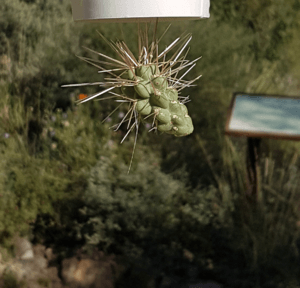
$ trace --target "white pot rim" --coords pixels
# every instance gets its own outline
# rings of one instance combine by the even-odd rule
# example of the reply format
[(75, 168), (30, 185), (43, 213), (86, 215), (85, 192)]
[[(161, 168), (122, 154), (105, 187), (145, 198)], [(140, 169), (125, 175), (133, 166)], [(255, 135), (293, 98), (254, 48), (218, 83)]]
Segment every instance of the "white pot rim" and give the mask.
[(203, 18), (209, 18), (210, 16), (209, 12), (210, 0), (151, 0), (153, 1), (145, 0), (70, 0), (71, 2), (74, 21), (101, 22), (154, 22), (158, 18), (158, 22), (185, 20), (197, 20)]

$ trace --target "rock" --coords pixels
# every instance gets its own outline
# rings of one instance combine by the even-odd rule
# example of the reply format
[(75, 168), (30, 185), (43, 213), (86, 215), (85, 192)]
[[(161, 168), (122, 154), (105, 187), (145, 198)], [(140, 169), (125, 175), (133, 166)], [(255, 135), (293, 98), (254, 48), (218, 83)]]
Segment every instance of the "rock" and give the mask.
[(13, 241), (14, 241), (15, 253), (16, 258), (19, 259), (25, 260), (29, 260), (34, 258), (34, 254), (32, 249), (32, 245), (31, 244), (27, 239), (16, 236)]
[(51, 288), (58, 288), (63, 287), (63, 284), (61, 278), (59, 276), (59, 272), (57, 267), (48, 267), (47, 270), (47, 274), (50, 279), (51, 279), (53, 287)]
[(3, 272), (4, 273), (10, 273), (14, 274), (17, 280), (20, 281), (25, 277), (26, 273), (26, 271), (23, 266), (19, 261), (14, 260), (7, 263), (6, 262), (5, 268)]
[[(29, 262), (25, 267), (26, 271), (26, 275), (25, 279), (27, 283), (27, 287), (34, 288), (40, 288), (44, 287), (55, 288), (62, 288), (63, 286), (61, 282), (61, 280), (58, 276), (58, 269), (55, 267), (51, 267), (45, 268), (45, 265), (42, 267), (39, 266), (39, 260), (35, 259), (33, 262)], [(46, 260), (46, 259), (39, 255), (37, 258)]]
[(29, 286), (27, 286), (31, 288), (33, 284), (37, 283), (38, 284), (42, 287), (57, 288), (62, 288), (63, 286), (61, 280), (58, 276), (58, 269), (55, 267), (49, 267), (49, 268), (41, 270), (41, 272), (37, 275), (34, 277), (30, 277), (32, 278), (27, 277)]
[(62, 275), (63, 281), (67, 283), (71, 283), (74, 279), (74, 274), (77, 268), (78, 260), (74, 257), (72, 258), (64, 259), (62, 262)]
[(55, 256), (54, 257), (53, 249), (49, 247), (49, 249), (48, 247), (45, 251), (45, 255), (46, 259), (50, 262), (50, 261), (54, 260)]
[(113, 255), (108, 256), (104, 256), (100, 253), (96, 258), (100, 260), (86, 259), (87, 255), (81, 255), (83, 259), (79, 260), (75, 257), (62, 260), (62, 275), (64, 282), (72, 287), (82, 287), (105, 288), (114, 288), (117, 280), (126, 268), (120, 264), (116, 263)]
[(40, 244), (36, 244), (32, 249), (34, 256), (34, 258), (29, 261), (26, 259), (28, 261), (24, 261), (24, 258), (21, 258), (21, 263), (23, 264), (24, 268), (26, 270), (26, 274), (31, 280), (39, 275), (44, 273), (48, 266), (48, 262), (44, 255), (46, 247)]
[(73, 279), (77, 282), (86, 286), (87, 285), (91, 285), (94, 281), (95, 283), (96, 274), (94, 273), (87, 273), (87, 270), (90, 268), (95, 266), (95, 261), (88, 259), (82, 259), (77, 265), (76, 269), (73, 274)]
[(22, 260), (29, 260), (34, 258), (34, 254), (32, 250), (28, 250), (19, 258)]
[(36, 270), (44, 269), (48, 267), (48, 263), (47, 259), (44, 256), (38, 255), (34, 257), (34, 266), (38, 269)]
[(47, 275), (50, 277), (48, 278), (54, 279), (58, 277), (58, 268), (56, 267), (48, 267), (47, 270)]
[(0, 246), (1, 256), (0, 255), (1, 260), (0, 258), (0, 263), (4, 263), (8, 261), (11, 257), (9, 257), (8, 252), (8, 251)]
[[(6, 267), (6, 265), (1, 263), (0, 264), (0, 276), (2, 276), (4, 271)], [(0, 285), (0, 287), (1, 287), (1, 286)]]
[(46, 274), (48, 277), (52, 282), (52, 287), (50, 288), (61, 288), (63, 286), (61, 280), (58, 276), (58, 271), (57, 267), (48, 267), (46, 273)]
[(45, 255), (46, 247), (44, 245), (38, 244), (34, 246), (33, 247), (33, 251), (35, 256), (40, 256), (44, 257)]
[(42, 276), (41, 275), (42, 269), (41, 269), (38, 267), (32, 262), (21, 262), (22, 266), (25, 272), (24, 275), (27, 281), (28, 280), (33, 280), (37, 279)]
[[(53, 288), (61, 288), (65, 287), (59, 277), (59, 272), (57, 267), (49, 267), (49, 261), (55, 258), (52, 248), (47, 248), (40, 244), (32, 246), (30, 242), (24, 238), (16, 237), (15, 242), (15, 259), (2, 264), (0, 261), (0, 275), (7, 272), (11, 272), (15, 275), (17, 282), (25, 281), (26, 288), (40, 288), (44, 287)], [(101, 251), (97, 251), (91, 256), (85, 255), (81, 253), (78, 257), (63, 260), (61, 274), (64, 281), (69, 287), (76, 288), (114, 288), (117, 281), (124, 273), (129, 262), (124, 257), (112, 255), (106, 255)], [(155, 288), (153, 279), (147, 283), (142, 287), (149, 288)], [(0, 276), (0, 288), (3, 287)], [(127, 286), (133, 288), (138, 286)], [(50, 263), (51, 266), (56, 263)]]

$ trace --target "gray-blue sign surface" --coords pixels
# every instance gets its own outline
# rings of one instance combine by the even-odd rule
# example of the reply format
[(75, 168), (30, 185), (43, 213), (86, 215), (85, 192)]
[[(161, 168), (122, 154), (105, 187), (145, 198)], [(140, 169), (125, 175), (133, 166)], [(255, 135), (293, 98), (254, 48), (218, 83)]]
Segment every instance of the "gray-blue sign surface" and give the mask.
[(280, 97), (252, 96), (244, 94), (236, 96), (230, 121), (228, 127), (231, 131), (237, 130), (241, 131), (262, 132), (272, 133), (295, 134), (300, 135), (300, 99)]

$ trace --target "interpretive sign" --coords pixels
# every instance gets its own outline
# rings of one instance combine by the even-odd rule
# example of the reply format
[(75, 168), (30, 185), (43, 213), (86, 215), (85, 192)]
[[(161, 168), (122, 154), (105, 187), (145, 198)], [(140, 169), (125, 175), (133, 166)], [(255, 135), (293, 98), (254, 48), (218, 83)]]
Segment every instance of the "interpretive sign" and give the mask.
[(247, 180), (248, 184), (247, 195), (251, 200), (256, 201), (260, 184), (259, 181), (259, 149), (262, 138), (272, 138), (284, 140), (300, 140), (300, 97), (243, 93), (234, 93), (228, 112), (225, 129), (225, 135), (234, 136), (242, 136), (247, 137), (247, 153), (246, 157), (247, 169)]
[(289, 140), (300, 140), (300, 97), (292, 96), (286, 96), (240, 93), (235, 93), (232, 100), (228, 113), (225, 130), (225, 134), (233, 136), (243, 136), (257, 138), (267, 137), (268, 138), (277, 138)]

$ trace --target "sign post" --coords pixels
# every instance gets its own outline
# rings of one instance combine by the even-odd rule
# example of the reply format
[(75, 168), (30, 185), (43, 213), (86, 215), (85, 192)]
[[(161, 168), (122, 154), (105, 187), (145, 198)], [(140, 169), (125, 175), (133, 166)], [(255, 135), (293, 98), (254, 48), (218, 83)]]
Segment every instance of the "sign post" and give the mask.
[(247, 153), (246, 157), (247, 169), (247, 186), (248, 184), (247, 197), (248, 197), (255, 202), (257, 201), (257, 197), (260, 183), (259, 182), (259, 151), (261, 140), (261, 138), (256, 138), (248, 137), (247, 142)]
[(267, 138), (285, 140), (291, 140), (300, 141), (300, 97), (294, 96), (287, 96), (243, 93), (234, 93), (227, 115), (225, 130), (225, 135), (240, 137), (247, 137), (247, 153), (246, 157), (247, 167), (247, 178), (248, 185), (247, 196), (256, 203), (260, 184), (259, 165), (259, 149), (262, 138)]

